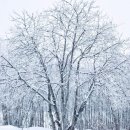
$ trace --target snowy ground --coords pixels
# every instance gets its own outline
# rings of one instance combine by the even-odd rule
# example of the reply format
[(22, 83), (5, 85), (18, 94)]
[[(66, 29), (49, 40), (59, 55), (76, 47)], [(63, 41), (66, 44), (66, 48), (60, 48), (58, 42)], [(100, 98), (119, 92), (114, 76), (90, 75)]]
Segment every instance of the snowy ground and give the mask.
[[(0, 130), (50, 130), (52, 129), (45, 128), (37, 127), (23, 128), (18, 128), (13, 126), (7, 125), (9, 126), (0, 126)], [(85, 129), (88, 130), (92, 130), (90, 129)], [(126, 129), (122, 129), (120, 130), (124, 130)]]
[(38, 127), (25, 128), (21, 129), (23, 128), (19, 128), (12, 126), (0, 126), (0, 130), (50, 130), (52, 129)]
[[(52, 130), (48, 128), (37, 127), (23, 128), (18, 128), (13, 126), (7, 125), (9, 126), (0, 126), (0, 130)], [(88, 129), (86, 130), (90, 130), (92, 129)]]

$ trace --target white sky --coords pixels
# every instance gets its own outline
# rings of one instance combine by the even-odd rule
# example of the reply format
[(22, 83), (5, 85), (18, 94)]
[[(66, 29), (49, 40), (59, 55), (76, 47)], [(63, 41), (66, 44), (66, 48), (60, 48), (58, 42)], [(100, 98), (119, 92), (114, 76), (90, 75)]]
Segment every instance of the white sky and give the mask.
[[(4, 36), (5, 34), (9, 29), (11, 25), (11, 15), (13, 15), (13, 12), (16, 11), (16, 12), (19, 11), (26, 10), (30, 12), (40, 11), (44, 9), (46, 9), (55, 3), (56, 0), (0, 0), (0, 37)], [(119, 32), (124, 34), (124, 36), (130, 36), (130, 30), (129, 32), (130, 24), (130, 0), (96, 0), (98, 5), (100, 6), (102, 10), (108, 14), (108, 16), (110, 16), (117, 25), (121, 25), (119, 27)]]

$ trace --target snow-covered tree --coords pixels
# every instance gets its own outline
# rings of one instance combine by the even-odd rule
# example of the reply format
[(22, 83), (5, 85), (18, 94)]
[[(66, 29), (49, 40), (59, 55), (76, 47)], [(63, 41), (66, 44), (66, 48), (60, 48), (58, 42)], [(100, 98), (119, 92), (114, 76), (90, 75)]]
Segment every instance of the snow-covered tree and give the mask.
[[(33, 101), (34, 96), (37, 103), (38, 100), (48, 103), (48, 107), (47, 107), (50, 119), (51, 126), (53, 130), (74, 130), (77, 126), (84, 112), (89, 101), (93, 99), (96, 102), (99, 96), (102, 101), (106, 99), (102, 95), (107, 98), (112, 106), (114, 99), (118, 97), (117, 95), (123, 95), (116, 92), (122, 87), (123, 78), (122, 67), (127, 70), (124, 66), (129, 59), (121, 53), (121, 47), (128, 42), (120, 38), (117, 34), (115, 26), (107, 17), (103, 15), (95, 5), (93, 1), (70, 1), (62, 0), (59, 4), (52, 9), (41, 14), (31, 15), (24, 11), (21, 15), (18, 14), (13, 18), (15, 25), (8, 40), (9, 44), (9, 57), (7, 58), (3, 56), (1, 58), (3, 63), (2, 64), (7, 85), (10, 89), (15, 88), (13, 90), (18, 92), (14, 96), (14, 100), (21, 101), (26, 95), (28, 101)], [(34, 111), (30, 120), (33, 122)], [(29, 105), (24, 102), (24, 106)], [(109, 97), (111, 94), (111, 100)], [(114, 113), (113, 106), (112, 109)]]

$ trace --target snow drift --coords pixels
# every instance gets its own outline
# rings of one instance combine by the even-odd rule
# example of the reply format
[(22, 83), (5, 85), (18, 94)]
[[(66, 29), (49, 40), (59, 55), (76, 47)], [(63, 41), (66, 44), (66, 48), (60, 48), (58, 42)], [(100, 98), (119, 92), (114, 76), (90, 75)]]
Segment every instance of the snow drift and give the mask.
[(48, 128), (37, 127), (23, 128), (18, 128), (13, 126), (7, 125), (9, 126), (0, 126), (0, 130), (52, 130)]

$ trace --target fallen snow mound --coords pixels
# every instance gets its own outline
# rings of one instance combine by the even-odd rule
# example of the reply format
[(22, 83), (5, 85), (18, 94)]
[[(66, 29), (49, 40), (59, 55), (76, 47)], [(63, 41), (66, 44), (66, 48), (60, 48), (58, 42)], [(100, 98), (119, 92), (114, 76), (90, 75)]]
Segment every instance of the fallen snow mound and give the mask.
[(7, 125), (9, 126), (0, 126), (0, 130), (51, 130), (51, 129), (39, 127), (35, 127), (25, 128), (21, 129), (23, 128), (18, 128), (13, 126)]

